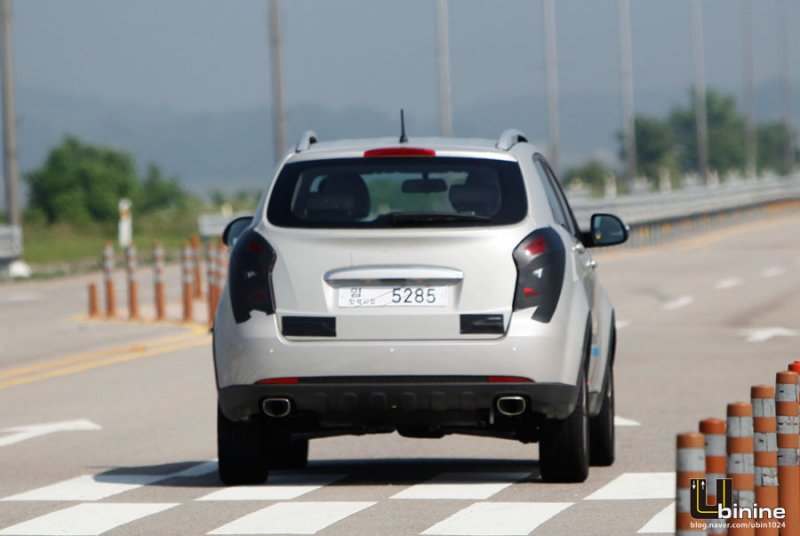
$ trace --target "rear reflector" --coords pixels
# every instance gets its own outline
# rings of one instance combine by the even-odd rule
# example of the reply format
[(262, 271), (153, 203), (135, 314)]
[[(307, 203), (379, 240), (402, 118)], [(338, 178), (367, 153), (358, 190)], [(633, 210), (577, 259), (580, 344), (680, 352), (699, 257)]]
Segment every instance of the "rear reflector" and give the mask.
[(299, 381), (299, 379), (295, 377), (286, 377), (284, 378), (279, 378), (263, 379), (256, 382), (256, 384), (297, 384)]
[(436, 152), (431, 149), (407, 147), (390, 147), (388, 148), (379, 148), (365, 151), (363, 156), (368, 158), (371, 157), (431, 157), (436, 156)]
[(513, 376), (488, 376), (488, 383), (535, 383), (531, 379), (523, 377)]

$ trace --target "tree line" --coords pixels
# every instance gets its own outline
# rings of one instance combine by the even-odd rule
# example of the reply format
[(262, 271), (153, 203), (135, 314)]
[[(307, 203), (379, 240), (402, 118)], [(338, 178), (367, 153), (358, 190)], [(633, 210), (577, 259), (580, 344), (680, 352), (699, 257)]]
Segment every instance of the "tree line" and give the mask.
[[(699, 172), (698, 151), (694, 101), (695, 97), (692, 91), (689, 106), (675, 106), (665, 118), (636, 114), (634, 122), (636, 145), (637, 175), (655, 183), (662, 174), (668, 174), (673, 181), (681, 175)], [(732, 172), (745, 175), (746, 118), (738, 111), (735, 97), (712, 89), (706, 93), (706, 103), (708, 126), (709, 168), (723, 176)], [(790, 132), (783, 121), (774, 121), (756, 125), (757, 173), (769, 171), (782, 175), (788, 173), (785, 155)], [(597, 159), (566, 171), (566, 182), (570, 183), (579, 179), (596, 193), (602, 192), (608, 175), (613, 171)], [(624, 162), (627, 156), (622, 133), (618, 133), (617, 138), (620, 144), (619, 157)], [(797, 146), (792, 149), (798, 154)]]

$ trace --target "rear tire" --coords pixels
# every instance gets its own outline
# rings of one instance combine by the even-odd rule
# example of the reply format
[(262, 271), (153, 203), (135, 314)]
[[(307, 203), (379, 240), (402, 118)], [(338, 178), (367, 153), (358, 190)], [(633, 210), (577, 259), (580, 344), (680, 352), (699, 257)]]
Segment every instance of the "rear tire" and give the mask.
[(577, 483), (585, 481), (588, 476), (589, 464), (589, 420), (587, 408), (586, 383), (583, 372), (578, 378), (578, 387), (579, 391), (578, 400), (574, 410), (567, 418), (548, 422), (544, 429), (540, 442), (540, 474), (545, 482)]
[(590, 463), (594, 466), (611, 466), (615, 459), (615, 404), (613, 367), (610, 362), (606, 375), (606, 384), (603, 396), (603, 403), (597, 416), (591, 418), (589, 423), (590, 433)]
[(217, 430), (218, 456), (218, 468), (220, 478), (224, 484), (228, 486), (261, 484), (268, 478), (269, 470), (265, 437), (265, 429), (257, 422), (235, 422), (228, 419), (218, 407)]
[(272, 469), (305, 469), (308, 463), (309, 439), (295, 439), (297, 440), (274, 441), (270, 441), (268, 448), (271, 460), (270, 464)]

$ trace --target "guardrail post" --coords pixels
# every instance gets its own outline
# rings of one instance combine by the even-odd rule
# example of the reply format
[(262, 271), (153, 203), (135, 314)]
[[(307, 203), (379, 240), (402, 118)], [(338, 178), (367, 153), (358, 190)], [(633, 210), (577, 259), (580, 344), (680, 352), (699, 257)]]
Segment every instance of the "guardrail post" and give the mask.
[(99, 316), (98, 293), (97, 288), (97, 284), (93, 282), (88, 285), (88, 313), (90, 318), (95, 318)]
[[(708, 504), (716, 504), (717, 500), (716, 493), (716, 481), (726, 478), (726, 423), (722, 419), (709, 418), (700, 422), (699, 429), (704, 436), (705, 452), (705, 459), (707, 500)], [(727, 534), (727, 522), (719, 519), (707, 520), (707, 533), (710, 535)]]
[(105, 288), (105, 292), (106, 316), (110, 318), (115, 316), (116, 312), (114, 285), (112, 277), (112, 273), (115, 266), (114, 252), (114, 248), (111, 243), (107, 243), (104, 248), (103, 253), (103, 264)]
[(128, 307), (130, 320), (139, 318), (138, 297), (138, 286), (136, 277), (137, 259), (137, 250), (135, 244), (128, 245), (126, 253), (126, 268), (128, 283)]
[[(774, 386), (760, 385), (751, 387), (751, 399), (753, 407), (753, 419), (755, 462), (755, 502), (761, 507), (767, 507), (773, 510), (779, 506), (778, 491), (776, 420), (775, 415), (775, 391)], [(767, 523), (763, 523), (754, 530), (757, 536), (778, 536), (779, 532), (778, 527), (769, 527)]]
[(164, 269), (164, 249), (160, 243), (155, 243), (153, 249), (153, 268), (154, 288), (155, 310), (157, 320), (164, 320), (166, 316), (166, 305), (164, 277), (163, 275)]
[(694, 432), (690, 432), (677, 435), (676, 478), (676, 536), (697, 536), (706, 534), (705, 521), (692, 518), (690, 507), (691, 479), (705, 479), (705, 456), (704, 435)]
[[(733, 494), (732, 495), (733, 503), (739, 507), (752, 509), (755, 501), (754, 479), (753, 409), (751, 403), (739, 402), (728, 404), (727, 409), (727, 472), (732, 481)], [(728, 536), (751, 536), (755, 534), (753, 519), (737, 519), (735, 526), (728, 527)]]
[(191, 245), (187, 244), (183, 247), (181, 256), (182, 280), (183, 322), (193, 322), (193, 273), (194, 269), (192, 261)]
[(191, 246), (193, 266), (193, 297), (200, 300), (203, 296), (202, 287), (201, 260), (201, 242), (198, 233), (191, 236)]
[(795, 536), (800, 535), (800, 466), (798, 466), (798, 448), (800, 444), (800, 422), (798, 418), (798, 373), (791, 371), (777, 372), (776, 381), (775, 400), (777, 428), (779, 499), (780, 507), (784, 508), (786, 515), (784, 521), (786, 526), (780, 534)]

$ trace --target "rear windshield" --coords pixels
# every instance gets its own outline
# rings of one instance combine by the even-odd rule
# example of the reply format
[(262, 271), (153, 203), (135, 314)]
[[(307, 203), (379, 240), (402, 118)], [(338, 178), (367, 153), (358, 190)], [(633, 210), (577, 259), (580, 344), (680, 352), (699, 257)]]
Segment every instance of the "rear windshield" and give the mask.
[(525, 190), (518, 163), (486, 159), (433, 157), (428, 158), (360, 158), (302, 162), (287, 165), (281, 172), (273, 189), (268, 207), (268, 219), (274, 225), (288, 227), (343, 228), (370, 228), (491, 225), (515, 224), (523, 219), (527, 210)]

